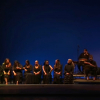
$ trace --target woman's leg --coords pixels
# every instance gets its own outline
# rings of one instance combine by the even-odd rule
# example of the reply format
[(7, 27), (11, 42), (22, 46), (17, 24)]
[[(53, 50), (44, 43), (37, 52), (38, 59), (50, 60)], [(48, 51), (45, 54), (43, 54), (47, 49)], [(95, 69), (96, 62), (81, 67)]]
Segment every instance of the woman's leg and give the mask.
[(55, 72), (54, 74), (54, 84), (58, 83), (57, 82), (57, 76)]
[(85, 68), (84, 68), (87, 79), (88, 80), (89, 80), (89, 76), (88, 75), (90, 70), (90, 66), (85, 66)]
[(95, 68), (92, 69), (93, 76), (93, 80), (96, 80), (97, 73), (97, 69)]

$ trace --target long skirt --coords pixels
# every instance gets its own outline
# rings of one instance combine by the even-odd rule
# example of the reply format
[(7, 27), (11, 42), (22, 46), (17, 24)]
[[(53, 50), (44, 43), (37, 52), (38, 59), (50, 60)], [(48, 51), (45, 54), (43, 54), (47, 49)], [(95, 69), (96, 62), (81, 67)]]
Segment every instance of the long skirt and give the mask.
[(51, 74), (46, 74), (48, 75), (44, 75), (43, 78), (43, 83), (46, 84), (50, 84), (50, 82)]
[(35, 73), (33, 77), (34, 79), (33, 78), (34, 82), (32, 83), (36, 84), (40, 84), (41, 82), (41, 75), (39, 74), (40, 75), (35, 75)]
[(18, 75), (14, 76), (15, 84), (18, 80), (18, 83), (22, 83), (22, 73), (17, 72), (16, 74)]
[(60, 80), (60, 76), (62, 76), (55, 73), (54, 76), (54, 84), (60, 84), (61, 83)]
[(4, 79), (7, 78), (7, 80), (9, 83), (9, 79), (10, 75), (6, 74), (4, 75)]
[(68, 74), (70, 75), (65, 75), (64, 78), (64, 84), (72, 84), (73, 82), (73, 74)]
[(25, 84), (32, 84), (32, 80), (33, 76), (32, 73), (25, 73)]
[(87, 77), (89, 73), (95, 77), (97, 76), (97, 68), (95, 67), (89, 66), (91, 65), (86, 65), (85, 67), (85, 71), (86, 77)]

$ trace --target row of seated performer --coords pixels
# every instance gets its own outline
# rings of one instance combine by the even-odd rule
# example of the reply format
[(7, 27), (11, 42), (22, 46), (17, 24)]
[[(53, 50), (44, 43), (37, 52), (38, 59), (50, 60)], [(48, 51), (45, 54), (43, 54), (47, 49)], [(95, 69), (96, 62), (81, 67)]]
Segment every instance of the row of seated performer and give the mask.
[[(52, 70), (53, 72), (53, 68), (50, 64), (49, 66), (49, 61), (47, 60), (45, 61), (43, 66), (39, 65), (39, 63), (36, 59), (35, 64), (32, 69), (32, 66), (28, 60), (25, 61), (26, 64), (23, 66), (17, 61), (15, 61), (13, 67), (10, 66), (12, 66), (10, 60), (7, 58), (1, 67), (3, 71), (2, 74), (3, 72), (2, 76), (4, 76), (5, 84), (8, 84), (9, 78), (11, 74), (11, 72), (13, 73), (14, 77), (14, 83), (16, 84), (20, 84), (22, 81), (22, 70), (25, 70), (24, 76), (25, 78), (25, 84), (40, 84), (41, 82), (41, 78), (42, 72), (43, 70), (43, 82), (44, 84), (48, 84), (50, 83), (51, 75)], [(65, 65), (65, 69), (64, 76), (65, 74), (64, 83), (69, 83), (66, 81), (70, 81), (71, 84), (73, 82), (73, 78), (74, 64), (73, 64), (71, 59), (68, 59), (68, 64)], [(61, 83), (60, 78), (62, 75), (62, 65), (61, 65), (59, 60), (58, 59), (55, 61), (54, 70), (54, 82), (55, 84), (59, 84)], [(68, 77), (69, 75), (70, 79)]]
[[(15, 61), (13, 67), (10, 66), (12, 66), (10, 60), (7, 58), (1, 67), (2, 71), (0, 71), (0, 75), (4, 77), (5, 83), (8, 84), (9, 78), (11, 76), (11, 72), (13, 72), (14, 78), (14, 83), (17, 84), (21, 83), (22, 81), (22, 70), (25, 70), (24, 76), (25, 78), (25, 84), (29, 84), (27, 83), (33, 84), (31, 83), (35, 84), (39, 84), (41, 81), (42, 69), (43, 71), (43, 83), (45, 84), (49, 84), (50, 82), (51, 73), (53, 70), (53, 68), (50, 64), (49, 66), (49, 61), (47, 60), (45, 61), (43, 66), (39, 65), (39, 63), (36, 59), (35, 64), (32, 69), (32, 66), (28, 60), (25, 61), (26, 64), (23, 66), (17, 61)], [(64, 68), (64, 84), (71, 83), (73, 83), (73, 74), (75, 66), (75, 65), (72, 60), (73, 59), (68, 59), (67, 63)], [(88, 80), (88, 77), (89, 71), (92, 71), (94, 78), (93, 78), (95, 81), (96, 77), (96, 73), (97, 67), (96, 63), (97, 62), (93, 61), (93, 57), (91, 55), (89, 58), (90, 61), (86, 62), (83, 63), (85, 63), (85, 67), (84, 69), (86, 70), (84, 70)], [(59, 60), (58, 59), (55, 61), (54, 70), (54, 83), (59, 84), (60, 84), (60, 78), (62, 75), (62, 65), (61, 65)], [(89, 62), (95, 62), (95, 63), (90, 64), (92, 63)]]

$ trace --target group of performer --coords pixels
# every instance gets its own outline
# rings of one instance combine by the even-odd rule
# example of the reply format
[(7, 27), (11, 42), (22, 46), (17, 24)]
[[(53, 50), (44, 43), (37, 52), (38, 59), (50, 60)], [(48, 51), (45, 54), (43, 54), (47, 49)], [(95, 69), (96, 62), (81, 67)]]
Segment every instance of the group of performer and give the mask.
[[(28, 83), (33, 84), (31, 83), (36, 84), (40, 84), (41, 82), (41, 76), (43, 71), (43, 83), (45, 84), (49, 84), (50, 82), (51, 77), (51, 73), (54, 69), (54, 83), (56, 84), (60, 84), (61, 82), (60, 77), (61, 77), (63, 73), (62, 72), (62, 64), (61, 64), (59, 59), (55, 60), (55, 63), (54, 68), (50, 65), (48, 60), (45, 61), (43, 66), (42, 67), (36, 59), (35, 64), (32, 68), (32, 66), (29, 61), (30, 60), (26, 60), (25, 63), (25, 65), (23, 66), (17, 61), (15, 61), (13, 67), (9, 59), (7, 57), (4, 62), (0, 68), (0, 75), (3, 76), (5, 83), (6, 84), (8, 84), (9, 78), (12, 74), (10, 73), (13, 73), (14, 79), (14, 83), (17, 84), (21, 83), (23, 78), (22, 71), (23, 70), (25, 71), (24, 75), (25, 79), (25, 84), (30, 84)], [(80, 72), (86, 74), (87, 80), (89, 80), (89, 77), (88, 76), (91, 70), (93, 76), (94, 76), (93, 80), (97, 79), (96, 78), (97, 65), (95, 61), (93, 60), (93, 56), (89, 54), (87, 50), (85, 49), (84, 48), (84, 52), (80, 54), (79, 59), (78, 57), (78, 62), (75, 62), (71, 60), (73, 59), (68, 59), (67, 63), (64, 68), (64, 84), (71, 83), (69, 84), (73, 83), (73, 74), (75, 66), (76, 63), (78, 67), (78, 68)], [(81, 71), (81, 67), (82, 65), (82, 69)]]
[[(78, 61), (77, 65), (80, 72), (80, 73), (85, 74), (86, 74), (87, 80), (89, 80), (89, 76), (90, 72), (94, 77), (93, 78), (93, 80), (96, 80), (97, 72), (97, 65), (95, 61), (94, 62), (93, 57), (94, 56), (90, 55), (90, 52), (89, 54), (87, 49), (84, 49), (84, 52), (80, 54), (79, 58), (78, 56)], [(81, 67), (82, 65), (82, 69), (81, 71)]]

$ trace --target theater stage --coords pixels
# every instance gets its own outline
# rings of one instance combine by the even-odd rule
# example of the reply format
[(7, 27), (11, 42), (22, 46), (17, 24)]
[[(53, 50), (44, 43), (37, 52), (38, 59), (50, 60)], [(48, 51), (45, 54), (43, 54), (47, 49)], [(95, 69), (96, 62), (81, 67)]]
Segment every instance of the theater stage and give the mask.
[(35, 96), (36, 94), (44, 96), (47, 95), (54, 94), (52, 95), (56, 95), (60, 96), (58, 94), (62, 95), (75, 94), (77, 95), (82, 94), (100, 94), (100, 85), (98, 84), (58, 84), (60, 85), (56, 84), (46, 84), (48, 85), (44, 84), (28, 84), (30, 85), (26, 84), (22, 84), (18, 85), (12, 84), (4, 85), (6, 84), (0, 84), (0, 94), (4, 95), (9, 94), (9, 96), (13, 96), (14, 94), (18, 95), (22, 95), (25, 94), (23, 95), (28, 96), (28, 94), (33, 95)]

